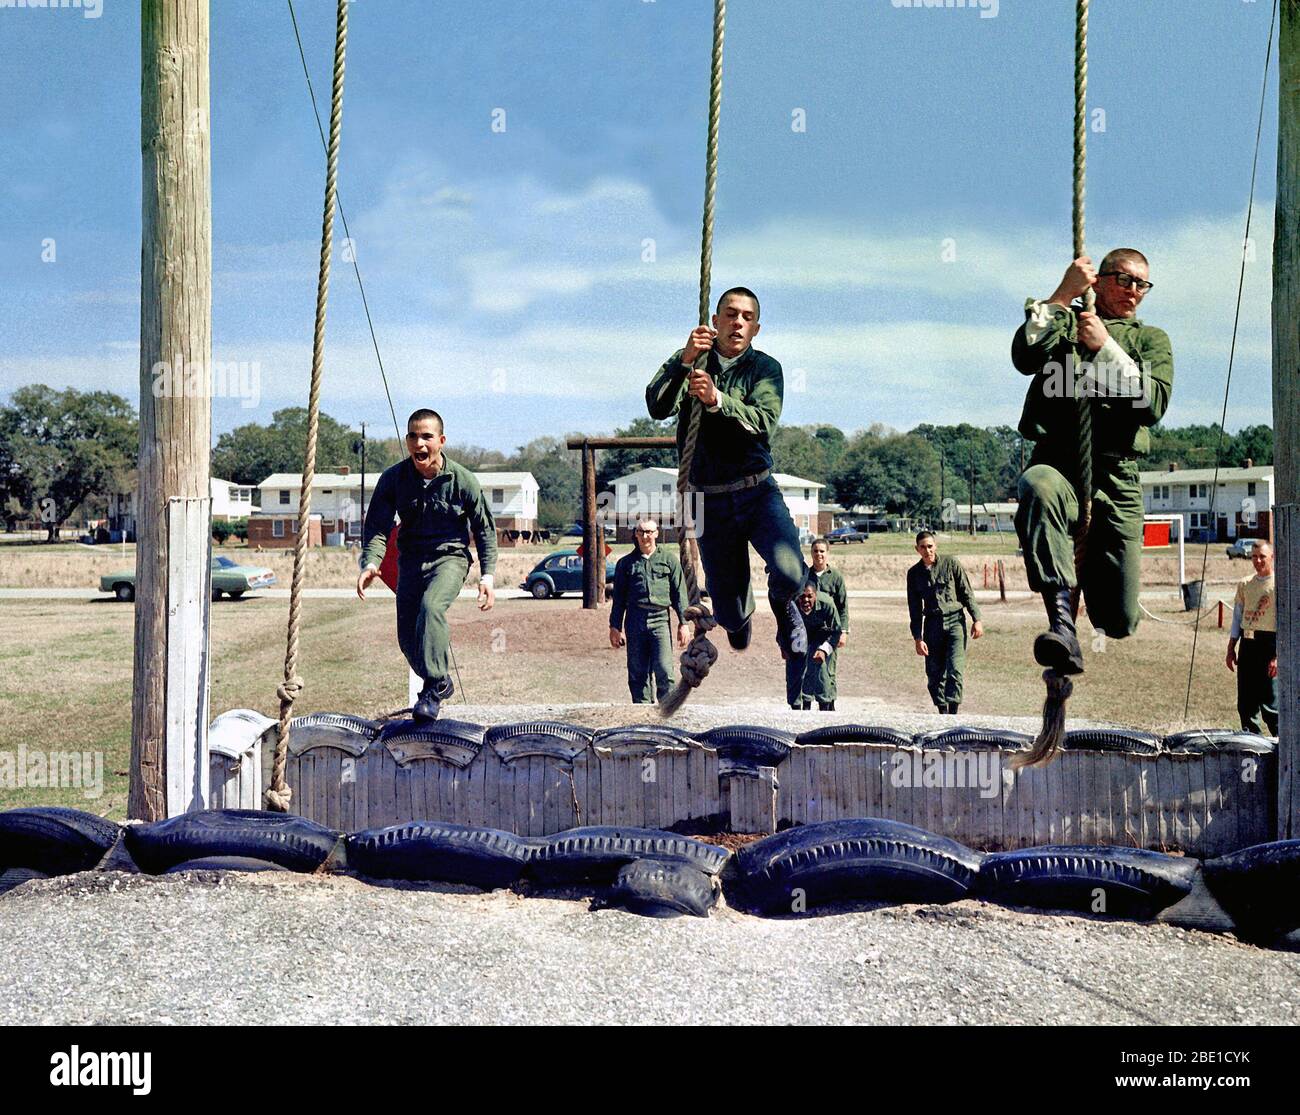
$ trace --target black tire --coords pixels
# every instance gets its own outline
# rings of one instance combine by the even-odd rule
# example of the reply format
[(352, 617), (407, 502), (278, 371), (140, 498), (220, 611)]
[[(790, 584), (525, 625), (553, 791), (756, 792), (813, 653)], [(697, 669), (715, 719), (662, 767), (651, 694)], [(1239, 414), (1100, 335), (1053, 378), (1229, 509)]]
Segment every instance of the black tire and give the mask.
[(553, 590), (549, 583), (544, 580), (539, 579), (530, 586), (530, 591), (533, 597), (540, 600), (549, 598), (552, 594)]
[(222, 594), (221, 590), (213, 589), (211, 592), (211, 600), (214, 602), (220, 601)]
[(980, 854), (957, 842), (900, 822), (870, 818), (819, 823), (792, 828), (740, 849), (737, 858), (740, 873), (738, 890), (742, 901), (768, 913), (791, 913), (833, 903), (860, 901), (947, 903), (964, 897), (975, 883), (982, 858)]
[[(1192, 889), (1198, 861), (1187, 857), (1175, 857), (1141, 849), (1099, 846), (1063, 846), (1051, 845), (988, 855), (981, 866), (977, 891), (980, 896), (1002, 904), (1071, 911), (1146, 920), (1185, 897)], [(1098, 908), (1099, 895), (1105, 907)]]
[(180, 863), (167, 869), (165, 874), (174, 874), (193, 871), (241, 872), (247, 873), (266, 872), (276, 872), (287, 873), (288, 869), (276, 863), (266, 860), (235, 856), (210, 856)]
[(134, 585), (122, 583), (114, 585), (114, 595), (119, 601), (126, 602), (134, 601), (135, 595)]
[(373, 878), (459, 883), (490, 889), (510, 886), (522, 876), (526, 864), (536, 848), (536, 842), (501, 830), (439, 822), (416, 822), (356, 833), (347, 837), (349, 869)]
[(484, 732), (483, 743), (493, 745), (520, 738), (550, 738), (572, 743), (586, 745), (590, 744), (593, 733), (589, 728), (558, 721), (530, 720), (520, 722), (492, 725)]
[(909, 734), (897, 729), (881, 726), (849, 725), (833, 725), (804, 732), (795, 737), (795, 743), (802, 745), (831, 745), (839, 743), (865, 743), (888, 744), (909, 748), (913, 742), (913, 737)]
[(113, 847), (122, 831), (119, 825), (89, 813), (65, 807), (27, 807), (0, 813), (0, 866), (33, 869), (48, 875), (61, 875), (93, 869)]
[(231, 600), (240, 600), (244, 595), (246, 590), (240, 590), (238, 591), (230, 591), (228, 594)]
[(161, 822), (127, 827), (125, 831), (127, 849), (144, 872), (159, 874), (180, 863), (214, 856), (225, 857), (231, 856), (267, 860), (293, 871), (308, 872), (316, 870), (330, 856), (342, 834), (299, 816), (253, 810), (212, 810), (184, 814)]
[(387, 722), (376, 739), (388, 746), (397, 762), (406, 762), (405, 756), (434, 754), (458, 767), (467, 767), (482, 751), (485, 729), (482, 725), (457, 720), (417, 721), (409, 718)]
[(592, 746), (603, 748), (618, 748), (660, 746), (688, 746), (697, 742), (697, 738), (689, 732), (671, 725), (643, 724), (598, 729), (593, 733)]
[(1196, 754), (1242, 751), (1257, 754), (1271, 754), (1276, 752), (1276, 742), (1274, 738), (1232, 729), (1200, 729), (1184, 731), (1165, 737), (1163, 747), (1167, 753)]
[(1134, 729), (1112, 728), (1067, 729), (1063, 743), (1063, 749), (1073, 751), (1093, 751), (1128, 754), (1157, 755), (1161, 749), (1161, 739), (1154, 734)]
[(45, 879), (50, 877), (48, 874), (31, 868), (13, 867), (0, 871), (0, 896), (33, 879)]
[(610, 905), (620, 905), (632, 912), (645, 916), (660, 918), (683, 916), (707, 917), (717, 900), (718, 888), (714, 879), (699, 869), (687, 863), (646, 860), (635, 860), (619, 869), (609, 897)]
[(766, 766), (775, 767), (786, 759), (795, 740), (793, 733), (759, 726), (729, 725), (710, 729), (699, 736), (701, 742), (716, 749), (720, 760), (726, 760), (733, 764), (748, 767)]
[(1010, 730), (967, 727), (955, 727), (922, 734), (916, 737), (916, 742), (925, 750), (990, 750), (1021, 751), (1026, 750), (1032, 745), (1033, 739), (1029, 734)]
[(637, 860), (690, 864), (708, 875), (718, 875), (731, 855), (726, 849), (662, 830), (600, 826), (587, 826), (569, 830), (541, 839), (525, 871), (527, 877), (543, 885), (570, 885), (582, 883), (612, 884), (622, 866)]
[(290, 721), (290, 738), (296, 733), (318, 735), (324, 738), (336, 734), (341, 739), (346, 738), (369, 742), (379, 735), (383, 725), (370, 719), (350, 714), (327, 712), (318, 712), (294, 718)]
[(1256, 845), (1204, 863), (1204, 879), (1213, 896), (1233, 918), (1241, 935), (1250, 940), (1267, 940), (1300, 929), (1300, 840), (1293, 839)]

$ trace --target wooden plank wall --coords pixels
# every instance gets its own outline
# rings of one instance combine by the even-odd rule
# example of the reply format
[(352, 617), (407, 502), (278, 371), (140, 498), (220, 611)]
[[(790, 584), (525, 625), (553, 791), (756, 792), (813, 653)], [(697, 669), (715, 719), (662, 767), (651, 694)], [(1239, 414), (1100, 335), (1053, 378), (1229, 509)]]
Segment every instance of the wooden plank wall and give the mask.
[[(796, 745), (780, 766), (720, 770), (717, 752), (700, 744), (586, 748), (573, 759), (529, 754), (507, 761), (487, 746), (465, 768), (433, 756), (399, 763), (384, 744), (371, 743), (360, 755), (320, 742), (288, 758), (294, 811), (331, 827), (351, 832), (416, 820), (434, 820), (488, 826), (535, 837), (583, 825), (670, 828), (690, 832), (768, 832), (790, 825), (863, 817), (896, 819), (986, 850), (1005, 850), (1051, 844), (1112, 844), (1213, 856), (1272, 839), (1276, 823), (1276, 756), (1230, 751), (1145, 756), (1095, 751), (1069, 751), (1045, 768), (1011, 771), (1008, 753), (992, 750), (946, 751), (878, 744)], [(214, 755), (212, 808), (255, 807), (261, 792), (252, 779), (256, 755), (241, 763)]]

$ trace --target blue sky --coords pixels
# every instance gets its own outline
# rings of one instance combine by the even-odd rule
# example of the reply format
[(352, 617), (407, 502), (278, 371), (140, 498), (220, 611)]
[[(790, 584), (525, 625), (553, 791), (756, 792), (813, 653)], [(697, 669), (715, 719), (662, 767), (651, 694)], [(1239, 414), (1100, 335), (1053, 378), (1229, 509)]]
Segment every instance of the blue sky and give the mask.
[[(694, 324), (712, 4), (705, 0), (357, 0), (351, 9), (340, 188), (400, 416), (423, 404), (444, 412), (450, 439), (508, 450), (538, 435), (607, 431), (644, 412), (643, 385)], [(763, 296), (762, 347), (787, 370), (786, 422), (908, 428), (921, 422), (1015, 423), (1024, 389), (1007, 356), (1026, 295), (1048, 295), (1069, 258), (1073, 0), (986, 0), (958, 10), (895, 6), (897, 0), (730, 0), (726, 44), (714, 292), (742, 282)], [(32, 382), (138, 392), (139, 160), (139, 10), (137, 0), (100, 0), (99, 12), (10, 8), (0, 3), (0, 396)], [(1141, 316), (1171, 333), (1177, 370), (1169, 424), (1217, 420), (1223, 392), (1270, 3), (1266, 0), (1093, 0), (1089, 105), (1105, 114), (1089, 137), (1088, 242), (1093, 254), (1124, 243), (1147, 251), (1156, 285)], [(214, 400), (214, 434), (306, 400), (324, 165), (285, 2), (212, 0), (214, 359), (258, 366), (259, 398)], [(1228, 428), (1270, 420), (1269, 307), (1276, 139), (1276, 59), (1273, 64)], [(352, 272), (336, 254), (327, 337), (324, 409), (340, 420), (392, 432)], [(334, 5), (328, 0), (295, 0), (318, 98), (328, 99)], [(45, 240), (55, 241), (56, 262), (41, 260)]]

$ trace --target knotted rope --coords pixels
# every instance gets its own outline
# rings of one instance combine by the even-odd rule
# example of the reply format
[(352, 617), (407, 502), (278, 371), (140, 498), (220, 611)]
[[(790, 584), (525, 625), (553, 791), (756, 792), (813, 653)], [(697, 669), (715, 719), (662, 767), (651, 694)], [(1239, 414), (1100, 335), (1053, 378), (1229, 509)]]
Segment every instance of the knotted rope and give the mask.
[[(1077, 586), (1071, 591), (1071, 611), (1076, 620), (1078, 616), (1091, 515), (1093, 484), (1093, 415), (1090, 390), (1077, 375), (1073, 387), (1077, 408), (1076, 465), (1074, 483), (1079, 512), (1074, 538), (1074, 559)], [(1087, 34), (1089, 0), (1076, 0), (1072, 230), (1074, 259), (1085, 254)], [(1069, 678), (1049, 669), (1043, 672), (1046, 690), (1040, 731), (1030, 751), (1014, 760), (1013, 767), (1047, 764), (1059, 750), (1065, 734), (1065, 702), (1072, 693), (1073, 685)], [(1084, 307), (1087, 312), (1094, 312), (1095, 294), (1091, 286), (1084, 294)]]
[(280, 704), (278, 728), (270, 785), (263, 796), (268, 810), (287, 812), (293, 795), (285, 780), (290, 724), (294, 702), (304, 689), (303, 681), (297, 672), (306, 554), (309, 537), (311, 494), (317, 450), (320, 392), (323, 369), (324, 339), (332, 247), (333, 220), (336, 198), (349, 0), (338, 0), (329, 135), (326, 163), (326, 180), (320, 254), (306, 443), (294, 553), (283, 682), (276, 691)]
[[(717, 652), (707, 635), (717, 624), (708, 605), (702, 602), (698, 577), (699, 557), (694, 514), (688, 497), (690, 471), (696, 446), (702, 411), (702, 402), (688, 394), (683, 401), (683, 416), (687, 422), (685, 438), (680, 454), (677, 480), (682, 564), (689, 602), (685, 617), (694, 623), (692, 641), (681, 657), (681, 678), (660, 703), (659, 710), (664, 717), (673, 715), (683, 704), (692, 689), (698, 687), (717, 658)], [(711, 262), (714, 224), (726, 0), (715, 0), (708, 123), (705, 190), (702, 232), (699, 295), (699, 324), (708, 325), (710, 321)], [(694, 362), (694, 369), (701, 370), (707, 365), (707, 353), (702, 353)]]

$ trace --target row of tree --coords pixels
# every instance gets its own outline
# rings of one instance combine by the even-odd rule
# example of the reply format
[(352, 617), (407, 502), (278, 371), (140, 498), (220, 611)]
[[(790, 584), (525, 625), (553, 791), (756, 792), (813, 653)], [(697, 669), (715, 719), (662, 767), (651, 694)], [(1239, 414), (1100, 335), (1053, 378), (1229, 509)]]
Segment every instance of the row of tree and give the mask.
[[(866, 505), (906, 517), (937, 517), (946, 500), (984, 502), (1009, 500), (1032, 447), (1008, 426), (982, 427), (964, 424), (945, 426), (922, 424), (905, 433), (879, 425), (850, 434), (831, 424), (779, 427), (771, 442), (775, 469), (827, 485), (822, 497), (848, 507)], [(10, 530), (17, 521), (39, 521), (55, 538), (58, 527), (80, 508), (101, 508), (109, 493), (128, 486), (138, 451), (138, 422), (132, 405), (119, 395), (33, 385), (15, 390), (0, 411), (0, 507)], [(567, 439), (580, 434), (534, 439), (509, 454), (470, 444), (454, 445), (452, 456), (475, 471), (530, 471), (539, 483), (539, 519), (550, 529), (572, 522), (582, 502), (580, 453), (566, 449)], [(251, 422), (219, 436), (211, 457), (212, 475), (253, 487), (273, 473), (300, 473), (306, 434), (306, 409), (295, 407), (276, 410), (268, 426)], [(1215, 424), (1153, 429), (1148, 468), (1174, 463), (1187, 467), (1262, 465), (1273, 461), (1273, 428), (1257, 424), (1230, 435)], [(318, 470), (361, 469), (363, 445), (360, 432), (324, 413), (318, 422)], [(609, 450), (597, 454), (597, 487), (608, 490), (617, 477), (649, 466), (676, 468), (675, 449)], [(365, 470), (371, 476), (400, 459), (405, 450), (395, 437), (365, 441)], [(614, 432), (619, 437), (672, 437), (676, 424), (639, 417)]]

